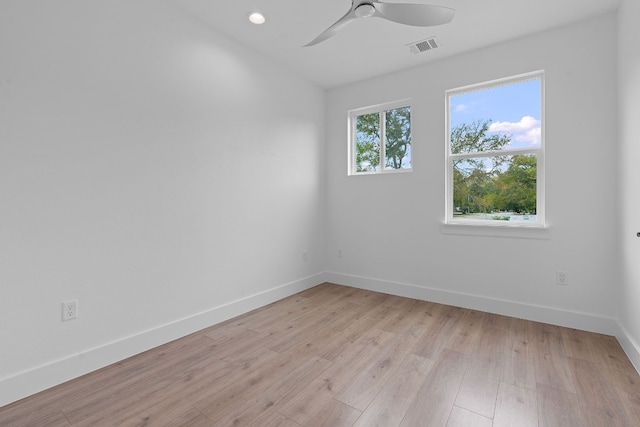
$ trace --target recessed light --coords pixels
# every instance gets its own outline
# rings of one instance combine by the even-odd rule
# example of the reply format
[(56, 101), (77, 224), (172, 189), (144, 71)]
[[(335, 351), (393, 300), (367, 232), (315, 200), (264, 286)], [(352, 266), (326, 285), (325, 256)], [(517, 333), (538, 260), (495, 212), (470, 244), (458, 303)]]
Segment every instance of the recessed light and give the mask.
[(258, 12), (249, 12), (248, 17), (249, 21), (255, 24), (259, 25), (264, 23), (265, 21), (265, 16)]

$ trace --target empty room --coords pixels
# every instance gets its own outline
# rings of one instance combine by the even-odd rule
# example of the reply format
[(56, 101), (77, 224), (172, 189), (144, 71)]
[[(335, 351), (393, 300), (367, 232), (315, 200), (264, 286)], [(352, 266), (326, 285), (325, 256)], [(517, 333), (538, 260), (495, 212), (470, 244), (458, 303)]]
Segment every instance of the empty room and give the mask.
[(640, 3), (636, 0), (353, 0), (132, 0), (0, 0), (0, 426), (165, 426), (640, 426), (640, 109)]

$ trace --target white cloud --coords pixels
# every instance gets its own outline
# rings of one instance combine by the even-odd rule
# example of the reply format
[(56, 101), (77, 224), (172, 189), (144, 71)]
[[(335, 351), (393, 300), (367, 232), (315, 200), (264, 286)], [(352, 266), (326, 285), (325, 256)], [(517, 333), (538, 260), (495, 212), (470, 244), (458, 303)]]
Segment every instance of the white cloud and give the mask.
[(541, 141), (541, 125), (540, 121), (530, 116), (525, 116), (518, 122), (495, 122), (490, 125), (489, 130), (491, 132), (498, 132), (510, 134), (512, 136), (512, 140), (533, 145), (540, 145)]
[(462, 112), (468, 110), (469, 107), (467, 105), (463, 104), (457, 104), (455, 107), (455, 112)]

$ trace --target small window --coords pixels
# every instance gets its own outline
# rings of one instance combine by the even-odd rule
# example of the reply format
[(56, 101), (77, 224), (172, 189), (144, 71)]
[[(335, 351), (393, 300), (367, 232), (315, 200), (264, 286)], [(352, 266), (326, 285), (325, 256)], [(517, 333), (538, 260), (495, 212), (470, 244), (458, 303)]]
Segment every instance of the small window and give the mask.
[(544, 141), (543, 104), (544, 88), (542, 71), (492, 82), (446, 91), (447, 107), (447, 189), (446, 223), (458, 224), (507, 225), (516, 226), (544, 226), (544, 160), (543, 153)]
[(349, 175), (404, 171), (411, 170), (411, 106), (408, 100), (349, 111)]

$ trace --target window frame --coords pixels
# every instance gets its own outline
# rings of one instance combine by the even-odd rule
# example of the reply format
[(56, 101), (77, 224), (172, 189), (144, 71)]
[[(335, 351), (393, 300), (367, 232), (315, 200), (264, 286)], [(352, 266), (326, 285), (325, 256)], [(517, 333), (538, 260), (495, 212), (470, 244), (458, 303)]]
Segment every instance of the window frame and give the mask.
[[(374, 105), (350, 110), (348, 112), (348, 176), (375, 175), (393, 173), (401, 173), (412, 172), (413, 168), (413, 155), (414, 151), (413, 140), (413, 107), (411, 97), (398, 100)], [(411, 142), (410, 161), (411, 167), (407, 168), (394, 169), (392, 168), (388, 169), (383, 167), (384, 161), (386, 158), (386, 121), (384, 115), (386, 111), (407, 107), (410, 109), (410, 115), (409, 124), (411, 131)], [(380, 160), (381, 158), (380, 170), (375, 171), (365, 171), (361, 172), (357, 171), (356, 136), (356, 125), (355, 121), (358, 116), (364, 115), (378, 113), (380, 117)]]
[[(543, 229), (547, 227), (545, 216), (545, 129), (546, 124), (545, 115), (545, 75), (544, 70), (540, 70), (451, 89), (445, 91), (445, 211), (445, 218), (444, 225), (463, 226), (467, 229), (478, 227), (493, 227), (523, 229), (528, 228)], [(540, 114), (541, 138), (539, 147), (531, 148), (521, 148), (451, 154), (451, 97), (459, 94), (479, 91), (495, 87), (523, 82), (530, 80), (540, 80)], [(453, 183), (454, 161), (469, 158), (493, 157), (504, 155), (518, 155), (521, 154), (536, 154), (536, 221), (505, 221), (457, 218), (454, 214), (453, 197), (454, 187)]]

